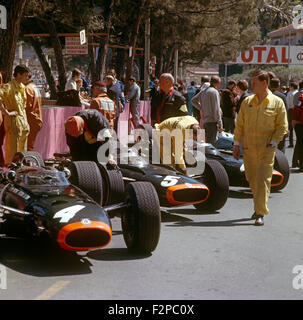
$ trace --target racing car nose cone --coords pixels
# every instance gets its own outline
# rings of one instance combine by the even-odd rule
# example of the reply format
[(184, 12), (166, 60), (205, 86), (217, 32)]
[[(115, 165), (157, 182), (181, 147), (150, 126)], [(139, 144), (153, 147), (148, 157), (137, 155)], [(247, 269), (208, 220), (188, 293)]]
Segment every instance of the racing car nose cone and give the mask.
[(95, 249), (104, 247), (110, 242), (112, 235), (112, 230), (110, 226), (103, 222), (95, 221), (90, 221), (90, 224), (86, 221), (83, 221), (74, 223), (65, 226), (59, 231), (58, 235), (57, 240), (61, 248), (70, 251), (87, 251)]
[(271, 184), (272, 188), (274, 186), (278, 186), (282, 184), (284, 179), (284, 175), (279, 172), (275, 170), (273, 170), (272, 181), (271, 179)]
[(209, 190), (206, 185), (194, 184), (186, 183), (167, 188), (166, 193), (167, 200), (172, 204), (177, 205), (190, 204), (194, 204), (206, 201), (209, 195)]

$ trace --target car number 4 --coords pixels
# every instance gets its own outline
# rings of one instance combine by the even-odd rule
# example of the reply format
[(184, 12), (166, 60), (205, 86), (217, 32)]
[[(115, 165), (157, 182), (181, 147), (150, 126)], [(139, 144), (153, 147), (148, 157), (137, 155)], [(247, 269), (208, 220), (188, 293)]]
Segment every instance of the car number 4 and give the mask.
[(80, 205), (73, 205), (75, 206), (68, 207), (61, 210), (56, 213), (53, 218), (61, 218), (60, 223), (66, 223), (75, 216), (75, 214), (84, 208), (86, 206)]
[(170, 187), (175, 185), (179, 182), (177, 181), (182, 177), (172, 176), (166, 176), (161, 183), (161, 186), (164, 187)]

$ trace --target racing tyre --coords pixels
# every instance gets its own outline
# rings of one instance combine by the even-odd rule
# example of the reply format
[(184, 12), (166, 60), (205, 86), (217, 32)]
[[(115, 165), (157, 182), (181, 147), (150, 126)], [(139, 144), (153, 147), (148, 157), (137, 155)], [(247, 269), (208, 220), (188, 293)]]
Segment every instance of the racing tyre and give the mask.
[(102, 206), (103, 194), (103, 190), (102, 179), (100, 171), (96, 163), (91, 161), (77, 161), (72, 163), (70, 167), (71, 175), (69, 179), (72, 184), (78, 187), (91, 197), (95, 201)]
[(42, 157), (39, 152), (31, 151), (25, 151), (23, 152), (19, 152), (15, 154), (13, 159), (12, 162), (18, 164), (35, 167), (42, 167), (45, 165), (43, 160)]
[(209, 189), (210, 192), (207, 200), (201, 203), (193, 205), (200, 211), (203, 212), (205, 211), (214, 212), (222, 208), (225, 204), (227, 200), (229, 191), (229, 179), (225, 169), (218, 161), (214, 160), (206, 160), (205, 164), (205, 168), (203, 176), (202, 181)]
[(149, 254), (156, 249), (160, 237), (161, 219), (160, 206), (158, 196), (154, 187), (150, 182), (135, 182), (127, 184), (126, 193), (126, 202), (128, 203), (128, 207), (125, 211), (121, 218), (123, 235), (126, 245), (129, 250), (145, 254)]
[(124, 197), (125, 188), (124, 185), (123, 177), (119, 169), (107, 169), (105, 165), (104, 165), (100, 163), (98, 165), (99, 167), (103, 182), (103, 206), (115, 204), (121, 202)]
[(287, 184), (288, 183), (290, 170), (288, 161), (286, 157), (283, 152), (278, 149), (277, 148), (275, 156), (274, 169), (280, 172), (283, 176), (283, 181), (281, 185), (277, 186), (273, 186), (271, 187), (271, 191), (278, 191), (283, 189)]

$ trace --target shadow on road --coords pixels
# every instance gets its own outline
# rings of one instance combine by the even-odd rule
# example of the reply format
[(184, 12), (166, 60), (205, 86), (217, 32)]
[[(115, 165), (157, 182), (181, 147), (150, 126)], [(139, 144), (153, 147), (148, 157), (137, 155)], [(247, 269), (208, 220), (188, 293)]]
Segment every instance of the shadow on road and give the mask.
[(151, 254), (144, 254), (134, 253), (130, 252), (127, 248), (110, 248), (108, 249), (102, 249), (88, 252), (86, 256), (91, 259), (92, 259), (100, 261), (114, 261), (133, 260), (143, 259), (147, 258), (151, 256)]
[[(191, 221), (193, 222), (178, 222), (172, 225), (167, 226), (170, 227), (226, 227), (245, 226), (254, 226), (254, 221), (249, 218), (245, 218), (241, 219), (230, 220), (220, 221), (213, 221), (197, 222)], [(250, 222), (250, 223), (247, 222), (251, 221)]]
[(250, 189), (246, 189), (242, 190), (229, 190), (229, 198), (244, 199), (248, 199), (253, 198), (253, 195)]
[[(192, 221), (191, 219), (181, 216), (177, 215), (179, 213), (175, 210), (173, 211), (161, 211), (161, 222), (167, 222), (184, 221)], [(183, 213), (187, 210), (185, 209), (181, 209), (180, 214), (185, 214), (187, 213)], [(178, 213), (177, 214), (173, 214), (176, 213)], [(190, 208), (189, 210), (191, 210)]]
[(0, 243), (1, 252), (0, 259), (0, 264), (18, 272), (38, 277), (45, 277), (69, 275), (88, 274), (92, 272), (90, 267), (92, 266), (88, 260), (78, 255), (77, 253), (65, 251), (57, 247), (49, 245), (40, 245), (35, 241), (20, 239), (11, 239), (1, 238)]
[(298, 174), (303, 172), (298, 170), (300, 169), (296, 168), (290, 168), (290, 173), (293, 174)]

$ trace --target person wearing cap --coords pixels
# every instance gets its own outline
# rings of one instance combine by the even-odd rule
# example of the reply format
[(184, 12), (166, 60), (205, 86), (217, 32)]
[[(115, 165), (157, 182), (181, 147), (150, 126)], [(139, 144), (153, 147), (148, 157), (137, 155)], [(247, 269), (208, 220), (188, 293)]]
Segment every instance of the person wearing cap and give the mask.
[[(98, 133), (104, 129), (109, 129), (105, 132), (108, 132), (107, 138), (111, 138), (109, 121), (104, 117), (102, 113), (94, 109), (86, 109), (78, 112), (73, 116), (68, 118), (65, 123), (65, 127), (66, 141), (69, 147), (73, 162), (74, 161), (93, 161), (98, 162), (97, 155), (99, 147), (103, 144), (102, 141), (98, 141)], [(111, 165), (116, 165), (111, 155), (109, 155), (108, 160)]]
[(90, 104), (90, 109), (95, 109), (102, 113), (107, 119), (109, 123), (111, 129), (114, 129), (114, 124), (116, 117), (116, 106), (115, 102), (108, 97), (107, 92), (106, 84), (104, 82), (98, 81), (93, 84), (91, 90), (92, 88), (93, 99)]

